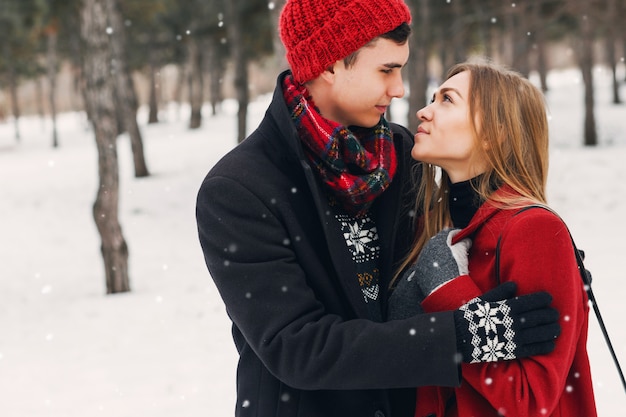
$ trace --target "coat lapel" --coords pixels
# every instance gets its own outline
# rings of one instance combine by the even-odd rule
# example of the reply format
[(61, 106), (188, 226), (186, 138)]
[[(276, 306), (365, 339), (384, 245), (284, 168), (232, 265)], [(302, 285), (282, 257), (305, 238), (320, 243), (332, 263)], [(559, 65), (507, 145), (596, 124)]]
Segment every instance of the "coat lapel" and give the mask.
[(398, 155), (398, 164), (397, 175), (392, 182), (390, 186), (377, 201), (373, 211), (376, 221), (380, 244), (380, 293), (381, 308), (384, 313), (386, 310), (388, 286), (395, 271), (393, 270), (396, 250), (396, 236), (398, 229), (398, 222), (402, 216), (400, 212), (404, 209), (401, 205), (403, 200), (401, 194), (407, 184), (410, 188), (416, 185), (411, 183), (406, 184), (410, 178), (403, 178), (402, 173), (408, 172), (409, 168), (404, 166), (408, 162), (402, 156), (405, 151), (402, 136), (398, 135), (394, 135), (395, 148)]
[[(325, 206), (325, 210), (320, 214), (324, 226), (324, 230), (334, 268), (337, 274), (338, 279), (357, 317), (369, 318), (369, 315), (362, 291), (357, 278), (357, 273), (355, 265), (351, 258), (351, 248), (348, 247), (347, 241), (339, 227), (339, 220), (335, 218), (333, 210), (330, 208), (325, 198), (322, 205)], [(345, 227), (353, 226), (345, 224)]]

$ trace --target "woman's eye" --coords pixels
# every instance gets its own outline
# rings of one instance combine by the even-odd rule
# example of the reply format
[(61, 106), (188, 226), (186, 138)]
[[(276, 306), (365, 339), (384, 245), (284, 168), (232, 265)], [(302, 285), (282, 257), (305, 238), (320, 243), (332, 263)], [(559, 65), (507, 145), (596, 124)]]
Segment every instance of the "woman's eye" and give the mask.
[[(450, 96), (447, 94), (442, 94), (440, 97), (441, 102), (448, 102), (452, 103), (453, 102), (451, 96)], [(436, 102), (437, 96), (435, 95), (434, 94), (430, 101), (430, 105), (431, 104)]]

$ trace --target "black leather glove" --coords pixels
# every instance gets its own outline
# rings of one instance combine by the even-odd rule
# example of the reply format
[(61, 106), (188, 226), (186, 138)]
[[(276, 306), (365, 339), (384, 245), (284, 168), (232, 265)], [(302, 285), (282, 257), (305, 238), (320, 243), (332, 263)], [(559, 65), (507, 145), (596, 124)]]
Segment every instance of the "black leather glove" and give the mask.
[(462, 357), (462, 361), (467, 363), (490, 362), (515, 359), (530, 356), (550, 353), (554, 349), (555, 341), (561, 330), (558, 320), (558, 311), (548, 306), (553, 299), (546, 291), (515, 297), (516, 283), (507, 282), (481, 296), (470, 301), (454, 312), (454, 317), (457, 335), (457, 348)]

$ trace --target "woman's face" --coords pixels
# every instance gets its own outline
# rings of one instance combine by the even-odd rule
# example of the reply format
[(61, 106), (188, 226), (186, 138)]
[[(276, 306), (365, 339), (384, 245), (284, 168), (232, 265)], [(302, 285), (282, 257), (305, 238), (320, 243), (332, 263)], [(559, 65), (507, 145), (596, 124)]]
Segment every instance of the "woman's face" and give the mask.
[(433, 96), (431, 103), (417, 112), (417, 117), (421, 121), (414, 139), (414, 144), (411, 154), (414, 159), (439, 166), (447, 173), (453, 183), (468, 180), (485, 171), (484, 164), (474, 157), (476, 142), (470, 119), (469, 100), (470, 72), (464, 71), (453, 76), (441, 85)]

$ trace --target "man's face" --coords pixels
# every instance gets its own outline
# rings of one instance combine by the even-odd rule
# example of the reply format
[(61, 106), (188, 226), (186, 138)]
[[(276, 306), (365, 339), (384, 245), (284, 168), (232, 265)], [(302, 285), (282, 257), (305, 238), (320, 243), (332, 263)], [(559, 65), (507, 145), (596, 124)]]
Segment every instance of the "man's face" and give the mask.
[(378, 123), (381, 116), (385, 114), (393, 98), (404, 96), (404, 87), (401, 74), (401, 68), (406, 64), (409, 54), (409, 44), (400, 45), (388, 39), (380, 38), (374, 42), (362, 48), (352, 66), (346, 68), (343, 60), (337, 61), (333, 67), (333, 82), (324, 101), (324, 108), (320, 108), (322, 116), (346, 126), (374, 127)]

